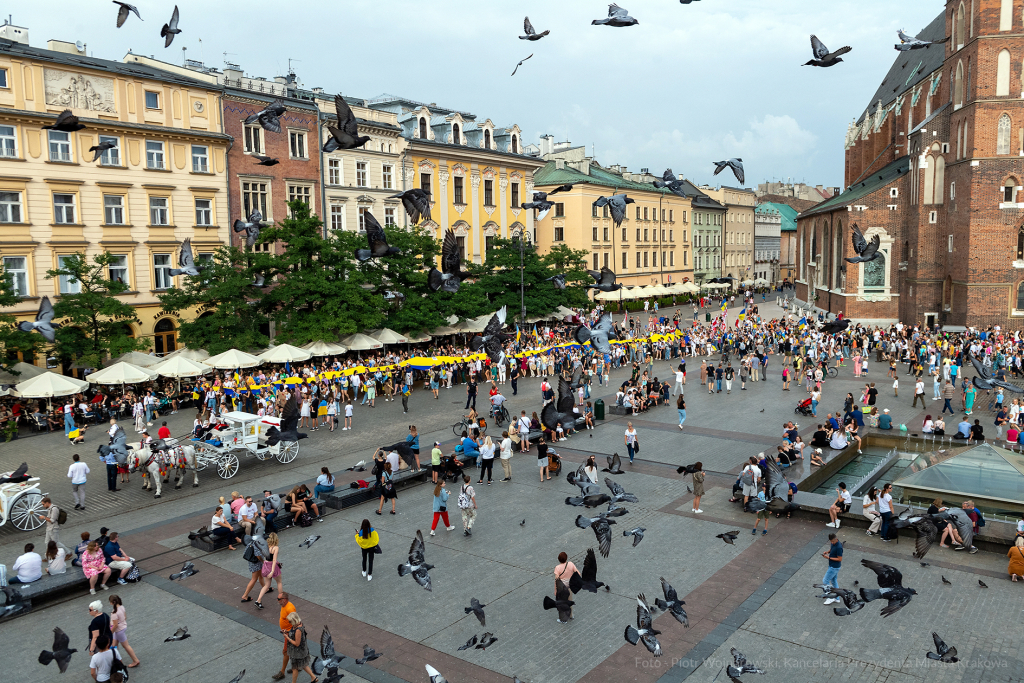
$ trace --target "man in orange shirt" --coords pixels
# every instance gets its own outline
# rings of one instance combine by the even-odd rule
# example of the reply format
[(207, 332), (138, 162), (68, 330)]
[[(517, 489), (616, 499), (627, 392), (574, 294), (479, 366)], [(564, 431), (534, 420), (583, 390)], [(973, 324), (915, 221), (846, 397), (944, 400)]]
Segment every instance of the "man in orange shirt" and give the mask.
[[(296, 611), (295, 606), (290, 602), (288, 593), (282, 592), (277, 595), (277, 600), (280, 606), (279, 626), (282, 634), (286, 633), (291, 629), (291, 625), (288, 619), (288, 615)], [(272, 680), (280, 680), (284, 679), (286, 670), (289, 660), (287, 649), (287, 641), (283, 645), (283, 661), (281, 670), (276, 674), (272, 676)]]

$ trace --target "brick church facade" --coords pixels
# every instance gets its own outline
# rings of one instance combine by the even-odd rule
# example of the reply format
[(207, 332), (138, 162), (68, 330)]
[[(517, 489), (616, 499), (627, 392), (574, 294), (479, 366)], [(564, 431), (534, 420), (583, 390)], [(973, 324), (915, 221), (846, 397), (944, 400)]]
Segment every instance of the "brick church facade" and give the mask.
[[(930, 41), (949, 41), (900, 53), (860, 119), (849, 126), (845, 146), (845, 192), (800, 214), (797, 231), (797, 299), (858, 320), (985, 327), (996, 324), (1015, 329), (1024, 327), (1024, 30), (1024, 0), (948, 0), (944, 11), (916, 37)], [(878, 235), (882, 257), (868, 263), (848, 263), (845, 258), (855, 256), (851, 237), (856, 226), (869, 241)]]

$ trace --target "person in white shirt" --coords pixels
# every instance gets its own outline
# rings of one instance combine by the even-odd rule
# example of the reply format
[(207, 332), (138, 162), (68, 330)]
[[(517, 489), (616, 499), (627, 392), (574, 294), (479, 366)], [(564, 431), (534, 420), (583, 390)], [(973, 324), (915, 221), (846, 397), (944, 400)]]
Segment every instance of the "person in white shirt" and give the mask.
[(401, 463), (401, 458), (396, 450), (392, 450), (392, 451), (388, 453), (386, 457), (386, 461), (391, 465), (391, 471), (393, 475), (398, 474)]
[(512, 473), (510, 461), (512, 457), (512, 442), (508, 431), (502, 432), (502, 440), (500, 444), (500, 453), (499, 457), (504, 475), (503, 482), (511, 481), (512, 477)]
[(72, 455), (73, 462), (68, 471), (67, 477), (71, 479), (72, 493), (75, 504), (74, 509), (79, 510), (84, 510), (86, 497), (85, 490), (88, 475), (90, 471), (86, 463), (81, 462), (79, 454)]
[(837, 498), (829, 510), (830, 517), (832, 521), (825, 525), (838, 529), (840, 526), (840, 521), (838, 515), (849, 511), (852, 501), (852, 497), (844, 482), (839, 482), (837, 490)]
[(29, 543), (24, 546), (24, 554), (17, 558), (12, 568), (18, 575), (8, 580), (10, 584), (22, 583), (30, 583), (39, 580), (42, 576), (42, 559), (40, 555), (34, 551), (34, 544)]
[(591, 483), (598, 484), (599, 482), (598, 468), (596, 466), (596, 460), (595, 456), (590, 456), (586, 462), (583, 470), (585, 475)]
[(525, 453), (529, 451), (529, 442), (528, 437), (531, 425), (531, 420), (527, 416), (525, 411), (521, 411), (521, 415), (516, 423), (520, 438), (520, 452)]
[(684, 387), (685, 373), (680, 369), (675, 370), (675, 385), (672, 394), (673, 396), (685, 393), (684, 392)]
[[(760, 488), (759, 484), (759, 480), (761, 476), (761, 471), (757, 464), (757, 459), (751, 456), (741, 472), (740, 478), (740, 482), (742, 486), (743, 502), (745, 506), (751, 497), (756, 497)], [(752, 482), (749, 484), (745, 483), (748, 479)]]
[(871, 487), (868, 493), (864, 495), (862, 503), (862, 513), (871, 523), (865, 535), (871, 536), (877, 533), (881, 524), (881, 516), (877, 510), (878, 498), (878, 491), (876, 487)]
[(343, 428), (341, 429), (344, 431), (352, 429), (353, 405), (351, 398), (346, 404), (344, 410), (345, 419)]
[(252, 531), (258, 511), (258, 507), (254, 504), (251, 496), (247, 496), (244, 503), (239, 509), (237, 514), (238, 522), (247, 535), (252, 535)]
[(46, 556), (47, 564), (46, 573), (50, 575), (66, 574), (66, 558), (68, 553), (64, 547), (60, 546), (55, 541), (50, 541), (47, 546)]
[(892, 485), (888, 483), (884, 485), (882, 490), (878, 497), (878, 510), (882, 519), (880, 534), (879, 534), (884, 542), (888, 542), (889, 521), (892, 515), (892, 497), (891, 495)]
[(73, 399), (69, 399), (64, 406), (65, 434), (67, 434), (75, 429), (74, 416), (74, 406)]

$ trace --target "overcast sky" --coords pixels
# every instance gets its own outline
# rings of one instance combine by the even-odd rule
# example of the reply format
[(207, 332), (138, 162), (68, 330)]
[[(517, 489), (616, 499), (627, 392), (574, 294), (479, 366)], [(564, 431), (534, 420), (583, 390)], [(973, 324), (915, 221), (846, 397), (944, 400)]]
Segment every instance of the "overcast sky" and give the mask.
[[(367, 99), (386, 92), (469, 112), (500, 125), (519, 124), (528, 143), (547, 133), (595, 151), (598, 161), (661, 173), (666, 167), (697, 182), (714, 182), (712, 160), (743, 157), (748, 186), (778, 178), (830, 186), (843, 184), (843, 142), (848, 123), (860, 115), (896, 56), (897, 28), (915, 35), (944, 9), (938, 0), (703, 0), (685, 6), (674, 0), (625, 0), (621, 2), (640, 23), (628, 29), (589, 25), (608, 13), (602, 0), (447, 0), (441, 3), (422, 0), (178, 0), (182, 32), (166, 50), (158, 32), (173, 10), (174, 1), (135, 0), (144, 22), (132, 16), (120, 30), (115, 27), (117, 7), (106, 0), (38, 1), (9, 6), (15, 24), (29, 28), (32, 46), (44, 47), (49, 38), (86, 42), (91, 56), (120, 60), (129, 49), (180, 64), (185, 46), (188, 57), (222, 69), (225, 53), (249, 75), (269, 78), (286, 72), (289, 57), (303, 85)], [(810, 58), (809, 35), (814, 32), (831, 50), (848, 44), (854, 48), (842, 64), (826, 69), (800, 66)], [(523, 17), (528, 15), (537, 30), (552, 33), (538, 42), (521, 41)], [(534, 56), (510, 78), (515, 63), (533, 52)]]

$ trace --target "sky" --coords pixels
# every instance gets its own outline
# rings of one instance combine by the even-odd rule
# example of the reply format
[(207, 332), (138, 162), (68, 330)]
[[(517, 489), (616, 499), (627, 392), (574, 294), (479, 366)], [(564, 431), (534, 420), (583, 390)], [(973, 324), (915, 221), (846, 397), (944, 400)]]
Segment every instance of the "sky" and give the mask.
[[(894, 59), (898, 28), (915, 35), (944, 9), (940, 0), (698, 0), (686, 6), (674, 0), (622, 0), (639, 25), (623, 29), (589, 24), (607, 15), (607, 3), (600, 0), (444, 0), (273, 0), (178, 0), (181, 33), (166, 50), (158, 32), (173, 10), (173, 1), (135, 0), (144, 22), (132, 15), (121, 29), (115, 27), (117, 7), (107, 0), (38, 0), (16, 5), (12, 23), (28, 28), (32, 46), (44, 48), (48, 39), (85, 42), (92, 57), (120, 60), (130, 50), (180, 65), (184, 55), (221, 69), (225, 59), (240, 64), (247, 75), (270, 78), (287, 72), (289, 59), (303, 86), (366, 99), (387, 93), (471, 113), (500, 125), (519, 124), (527, 144), (546, 134), (584, 146), (604, 165), (621, 164), (636, 172), (645, 167), (658, 175), (667, 167), (697, 183), (737, 185), (734, 178), (713, 177), (713, 160), (743, 158), (747, 186), (778, 179), (830, 186), (843, 185), (844, 140), (848, 124), (861, 115)], [(813, 32), (831, 49), (853, 46), (843, 63), (827, 69), (800, 65), (811, 58), (809, 37)], [(526, 15), (538, 31), (552, 31), (538, 42), (519, 40)], [(516, 62), (530, 54), (535, 55), (511, 78)]]

